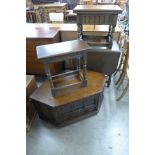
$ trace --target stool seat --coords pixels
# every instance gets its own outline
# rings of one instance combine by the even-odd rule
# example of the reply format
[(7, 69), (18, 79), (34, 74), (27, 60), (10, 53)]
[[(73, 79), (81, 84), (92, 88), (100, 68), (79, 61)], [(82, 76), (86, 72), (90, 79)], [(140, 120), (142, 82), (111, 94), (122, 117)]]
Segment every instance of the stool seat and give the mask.
[[(81, 85), (79, 86), (83, 87), (87, 86), (87, 51), (91, 49), (91, 48), (85, 41), (81, 40), (72, 40), (74, 41), (70, 41), (52, 44), (44, 45), (35, 47), (37, 48), (37, 58), (43, 62), (47, 77), (48, 77), (51, 89), (51, 91), (53, 96), (56, 96), (55, 92), (62, 89), (66, 89), (68, 87), (76, 85)], [(73, 59), (74, 57), (76, 60), (76, 70), (69, 72), (64, 73), (52, 76), (51, 73), (49, 65), (51, 63), (62, 61), (69, 59)], [(54, 87), (57, 86), (53, 83), (53, 79), (62, 77), (67, 76), (72, 74), (77, 74), (80, 81), (81, 82), (78, 82), (63, 86), (59, 87)], [(80, 59), (82, 59), (83, 65), (83, 71), (81, 74), (80, 69)]]
[[(85, 51), (90, 49), (92, 47), (88, 46), (88, 45), (85, 41), (79, 40), (72, 40), (74, 41), (69, 41), (58, 43), (50, 44), (39, 46), (37, 46), (37, 57), (38, 59), (43, 61), (47, 61), (47, 58), (50, 58), (50, 61), (55, 61), (55, 59), (61, 57), (59, 58), (66, 59), (66, 57), (64, 56), (69, 56), (69, 54), (75, 54), (82, 53), (82, 51)], [(64, 57), (65, 57), (65, 58), (61, 58)]]

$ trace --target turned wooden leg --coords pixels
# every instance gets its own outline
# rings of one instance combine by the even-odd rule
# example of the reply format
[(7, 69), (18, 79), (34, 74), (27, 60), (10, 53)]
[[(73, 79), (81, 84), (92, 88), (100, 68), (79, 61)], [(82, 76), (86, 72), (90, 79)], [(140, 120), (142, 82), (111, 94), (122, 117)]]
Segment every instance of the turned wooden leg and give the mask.
[(83, 86), (87, 86), (87, 55), (86, 52), (83, 56)]
[(46, 74), (50, 84), (51, 91), (53, 95), (54, 96), (55, 96), (55, 92), (53, 83), (51, 74), (49, 64), (48, 63), (44, 63), (44, 66)]
[(80, 25), (80, 37), (81, 35), (80, 39), (83, 39), (83, 27), (84, 26)]
[(78, 29), (77, 27), (78, 38), (80, 39), (80, 25), (77, 25)]
[(78, 38), (81, 39), (82, 39), (83, 34), (82, 29), (82, 25), (81, 24), (77, 25), (78, 27), (77, 32), (78, 30)]
[(109, 25), (109, 29), (108, 38), (109, 44), (109, 48), (112, 48), (112, 31), (113, 29), (112, 25)]

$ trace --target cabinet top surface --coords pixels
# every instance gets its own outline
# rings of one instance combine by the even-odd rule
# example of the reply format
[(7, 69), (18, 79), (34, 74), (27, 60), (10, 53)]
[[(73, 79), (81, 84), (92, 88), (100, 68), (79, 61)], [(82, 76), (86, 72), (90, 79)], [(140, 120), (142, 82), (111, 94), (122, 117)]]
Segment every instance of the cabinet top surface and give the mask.
[(107, 11), (112, 12), (110, 11), (115, 12), (122, 12), (122, 9), (117, 5), (78, 5), (74, 8), (74, 12), (88, 12), (92, 11), (99, 12), (109, 12)]
[(88, 49), (92, 49), (91, 48), (85, 41), (79, 40), (72, 40), (74, 41), (69, 41), (57, 43), (45, 45), (37, 46), (37, 55), (38, 59), (42, 60), (48, 58), (53, 58), (59, 56), (67, 55), (68, 54), (75, 53), (88, 50)]
[[(103, 91), (103, 88), (106, 80), (105, 75), (97, 72), (89, 71), (87, 73), (88, 83), (87, 87), (76, 88), (76, 89), (74, 88), (68, 89), (68, 91), (66, 95), (60, 95), (56, 97), (52, 97), (54, 96), (51, 94), (50, 86), (49, 85), (49, 81), (46, 80), (30, 97), (30, 98), (34, 100), (42, 103), (43, 104), (48, 105), (52, 107), (55, 107), (63, 105), (69, 103), (74, 102), (99, 93)], [(62, 84), (65, 84), (66, 81), (66, 84), (68, 80), (70, 81), (72, 80), (70, 76), (69, 77), (65, 77)], [(72, 90), (74, 89), (74, 91)]]
[(59, 28), (46, 26), (42, 27), (35, 27), (27, 24), (26, 27), (26, 38), (54, 38), (59, 31)]

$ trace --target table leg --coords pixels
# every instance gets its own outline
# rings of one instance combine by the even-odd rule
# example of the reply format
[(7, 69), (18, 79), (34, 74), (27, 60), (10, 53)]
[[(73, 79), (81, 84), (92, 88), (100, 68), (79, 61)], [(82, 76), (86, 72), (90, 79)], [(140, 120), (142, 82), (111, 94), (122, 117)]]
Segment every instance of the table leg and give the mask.
[(80, 23), (78, 26), (77, 24), (78, 28), (78, 31), (77, 29), (78, 33), (78, 38), (81, 39), (82, 39), (83, 34), (82, 29), (82, 25)]
[(112, 46), (112, 36), (113, 26), (111, 25), (109, 25), (109, 31), (108, 35), (109, 47), (110, 49)]
[(51, 74), (49, 64), (48, 63), (44, 63), (44, 66), (46, 74), (50, 84), (51, 91), (53, 95), (54, 97), (55, 95), (54, 87)]

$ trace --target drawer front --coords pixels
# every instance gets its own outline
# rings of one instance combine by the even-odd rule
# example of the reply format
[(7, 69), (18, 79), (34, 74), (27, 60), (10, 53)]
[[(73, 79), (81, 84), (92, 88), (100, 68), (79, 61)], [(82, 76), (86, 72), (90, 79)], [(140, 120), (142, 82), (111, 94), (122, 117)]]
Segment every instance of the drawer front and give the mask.
[(80, 14), (79, 16), (78, 14), (77, 20), (79, 24), (85, 24), (90, 25), (88, 24), (95, 25), (116, 25), (117, 19), (117, 15), (109, 14), (103, 14), (105, 15), (101, 14)]

